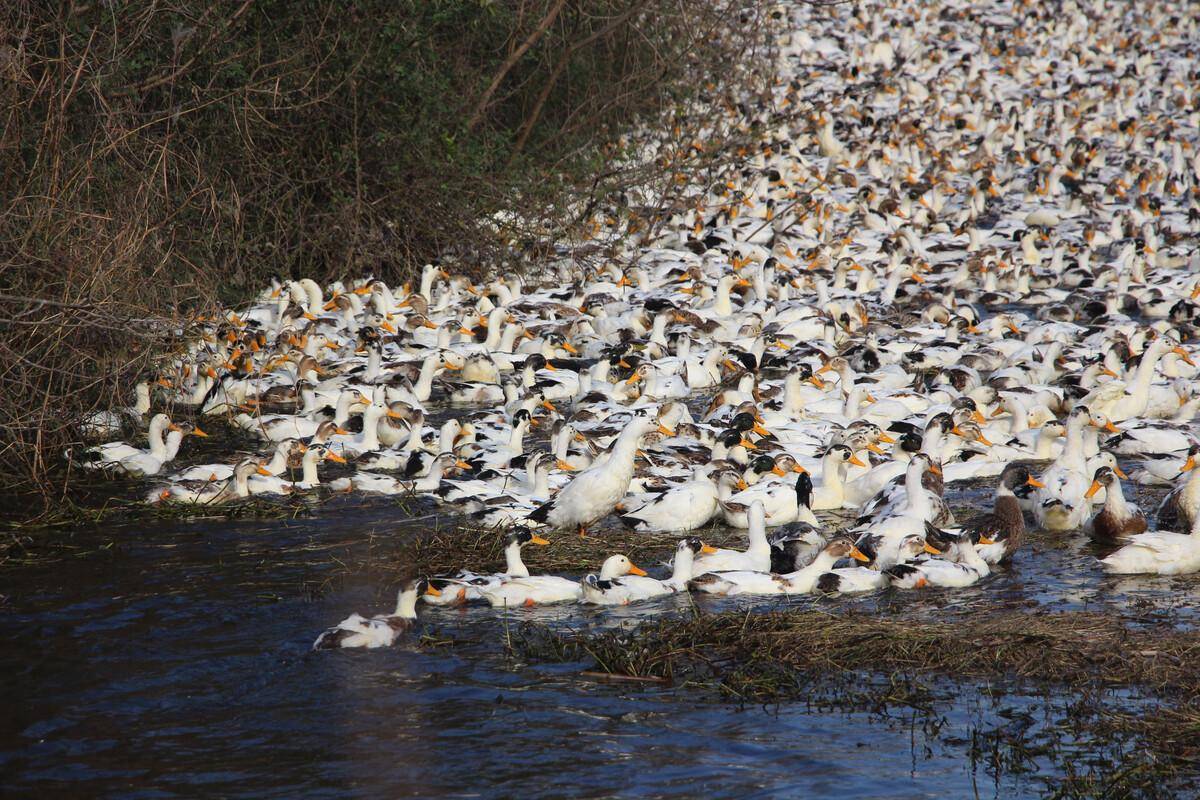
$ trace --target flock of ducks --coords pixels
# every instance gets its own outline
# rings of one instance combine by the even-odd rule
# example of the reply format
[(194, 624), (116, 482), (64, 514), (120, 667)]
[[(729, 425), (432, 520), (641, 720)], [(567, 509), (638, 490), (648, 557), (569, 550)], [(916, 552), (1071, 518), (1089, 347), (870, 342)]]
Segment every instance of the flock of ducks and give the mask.
[[(136, 387), (136, 404), (86, 421), (92, 436), (148, 423), (148, 449), (114, 441), (73, 456), (84, 466), (154, 478), (147, 502), (216, 504), (256, 495), (318, 491), (426, 496), (505, 536), (506, 568), (496, 574), (457, 573), (407, 581), (392, 615), (350, 617), (318, 638), (317, 647), (386, 646), (416, 618), (417, 601), (514, 607), (559, 602), (627, 604), (685, 590), (726, 595), (840, 593), (974, 584), (1018, 551), (1028, 530), (1085, 532), (1111, 551), (1100, 563), (1109, 572), (1174, 574), (1200, 570), (1200, 473), (1192, 422), (1200, 406), (1195, 360), (1200, 287), (1200, 30), (1187, 4), (979, 4), (942, 2), (778, 7), (778, 83), (772, 95), (729, 109), (759, 140), (718, 182), (682, 186), (674, 212), (653, 217), (651, 198), (632, 189), (562, 252), (598, 242), (622, 257), (586, 264), (567, 256), (536, 273), (475, 281), (446, 264), (425, 266), (416, 284), (395, 287), (371, 276), (323, 286), (310, 279), (275, 281), (250, 307), (220, 316), (185, 355)], [(528, 573), (520, 551), (553, 530), (581, 534), (612, 515), (635, 531), (681, 535), (668, 571), (653, 578), (620, 554), (580, 580)], [(233, 463), (174, 466), (188, 436), (203, 436), (209, 419), (223, 419), (262, 443), (258, 452)], [(965, 481), (994, 483), (994, 506), (959, 522), (944, 499), (945, 486)], [(1153, 522), (1127, 498), (1123, 481), (1171, 487)], [(713, 549), (691, 533), (715, 522), (746, 530), (746, 549)], [(663, 136), (641, 156), (669, 162), (694, 144)]]

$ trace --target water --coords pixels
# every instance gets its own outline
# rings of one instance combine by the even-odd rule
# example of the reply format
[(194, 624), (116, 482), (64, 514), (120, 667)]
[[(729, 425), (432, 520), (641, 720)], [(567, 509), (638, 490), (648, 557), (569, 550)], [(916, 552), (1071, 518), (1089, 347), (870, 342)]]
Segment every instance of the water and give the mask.
[[(130, 524), (46, 535), (49, 557), (3, 571), (5, 621), (0, 666), (5, 714), (0, 725), (0, 769), (8, 793), (154, 797), (202, 794), (283, 797), (358, 794), (369, 796), (802, 796), (813, 797), (1037, 796), (1045, 786), (1022, 771), (992, 770), (971, 761), (962, 742), (1012, 723), (1005, 709), (1035, 714), (1046, 699), (1009, 694), (1000, 705), (967, 691), (932, 719), (926, 711), (888, 718), (788, 704), (767, 709), (715, 702), (694, 688), (598, 683), (579, 674), (588, 664), (530, 667), (510, 664), (502, 644), (505, 627), (491, 609), (435, 609), (423, 613), (430, 634), (466, 643), (420, 647), (411, 641), (386, 651), (311, 653), (315, 634), (353, 609), (371, 612), (391, 605), (394, 577), (379, 555), (433, 521), (401, 526), (396, 506), (383, 504), (325, 510), (308, 520)], [(1079, 538), (1036, 535), (1009, 571), (967, 591), (856, 600), (886, 612), (919, 603), (938, 610), (960, 604), (994, 603), (1111, 610), (1134, 618), (1170, 613), (1185, 621), (1195, 614), (1195, 582), (1190, 579), (1115, 579), (1102, 576)], [(615, 612), (561, 607), (534, 612), (549, 624), (610, 625), (680, 609), (687, 597)], [(697, 599), (704, 608), (719, 610), (732, 601)]]

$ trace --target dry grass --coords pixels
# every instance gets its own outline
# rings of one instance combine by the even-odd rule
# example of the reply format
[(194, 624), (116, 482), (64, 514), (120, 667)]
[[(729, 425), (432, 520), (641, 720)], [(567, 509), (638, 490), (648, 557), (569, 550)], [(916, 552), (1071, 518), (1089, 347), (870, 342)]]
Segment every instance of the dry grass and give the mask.
[[(616, 526), (594, 528), (585, 539), (566, 531), (541, 534), (552, 543), (548, 546), (526, 545), (522, 551), (522, 559), (533, 573), (564, 573), (577, 574), (598, 570), (604, 557), (617, 553), (625, 554), (636, 564), (649, 567), (672, 557), (679, 537), (674, 535), (640, 533)], [(503, 541), (505, 531), (451, 525), (417, 537), (389, 553), (386, 559), (389, 570), (399, 575), (416, 573), (428, 575), (450, 572), (465, 567), (478, 571), (499, 571), (504, 568)], [(744, 546), (744, 533), (722, 526), (698, 532), (705, 541), (716, 546)]]

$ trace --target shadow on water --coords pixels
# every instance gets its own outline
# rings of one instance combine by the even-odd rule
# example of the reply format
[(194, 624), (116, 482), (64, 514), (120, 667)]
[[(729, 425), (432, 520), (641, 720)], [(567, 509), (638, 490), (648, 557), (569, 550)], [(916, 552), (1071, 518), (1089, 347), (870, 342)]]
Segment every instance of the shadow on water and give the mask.
[[(428, 637), (390, 650), (315, 654), (308, 651), (316, 634), (354, 609), (373, 612), (393, 603), (395, 557), (406, 541), (443, 522), (432, 517), (412, 523), (394, 502), (335, 501), (310, 518), (185, 522), (157, 520), (45, 534), (47, 557), (4, 567), (0, 671), (5, 713), (0, 724), (0, 768), (8, 792), (138, 796), (208, 793), (226, 796), (379, 795), (589, 796), (593, 795), (879, 797), (1042, 796), (1063, 758), (1010, 746), (1036, 730), (1054, 730), (1073, 698), (963, 685), (953, 701), (897, 708), (793, 702), (763, 708), (717, 701), (697, 687), (602, 682), (581, 674), (590, 664), (517, 665), (505, 649), (505, 634), (525, 619), (573, 627), (631, 625), (657, 614), (758, 606), (752, 603), (678, 597), (643, 607), (606, 611), (560, 607), (513, 613), (506, 621), (487, 608), (423, 611)], [(1197, 611), (1192, 579), (1116, 579), (1104, 577), (1079, 536), (1035, 535), (1012, 567), (973, 589), (911, 597), (889, 594), (847, 602), (885, 614), (902, 609), (935, 614), (992, 604), (1109, 611), (1132, 620), (1167, 617), (1188, 625)], [(1114, 740), (1105, 752), (1089, 742), (1086, 757), (1119, 761), (1125, 744)], [(991, 489), (969, 488), (954, 495), (960, 505), (986, 504)]]

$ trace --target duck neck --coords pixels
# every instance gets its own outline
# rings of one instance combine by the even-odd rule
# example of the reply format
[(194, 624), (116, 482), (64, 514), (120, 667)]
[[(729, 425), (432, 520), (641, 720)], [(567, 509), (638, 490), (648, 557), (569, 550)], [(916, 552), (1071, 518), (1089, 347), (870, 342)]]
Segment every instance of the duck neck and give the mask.
[(343, 427), (350, 415), (350, 407), (357, 398), (357, 394), (349, 391), (344, 391), (339, 395), (334, 414), (334, 424), (339, 427)]
[(482, 346), (490, 353), (496, 350), (500, 342), (504, 320), (506, 319), (507, 313), (502, 306), (498, 306), (490, 313), (488, 321), (488, 334)]
[(164, 432), (169, 425), (159, 417), (151, 423), (147, 434), (148, 440), (149, 452), (155, 456), (161, 458), (166, 451), (164, 439)]
[(770, 545), (766, 534), (765, 519), (762, 511), (749, 510), (748, 515), (748, 532), (749, 546), (747, 552), (759, 554), (770, 551)]
[(727, 316), (731, 315), (733, 310), (730, 291), (731, 289), (731, 283), (724, 280), (718, 283), (713, 309), (720, 316)]
[(1162, 356), (1160, 349), (1153, 344), (1144, 351), (1142, 359), (1138, 367), (1133, 384), (1133, 389), (1130, 393), (1141, 410), (1132, 416), (1136, 416), (1145, 410), (1145, 406), (1148, 402), (1150, 387), (1154, 377), (1157, 364)]
[(905, 486), (908, 500), (908, 512), (910, 516), (916, 516), (927, 517), (931, 509), (928, 495), (922, 483), (924, 470), (910, 467), (906, 474)]
[(363, 419), (363, 429), (361, 438), (359, 443), (361, 448), (365, 451), (371, 451), (379, 448), (378, 435), (378, 422), (383, 413), (375, 406), (371, 406), (364, 412)]
[(527, 421), (522, 421), (513, 426), (510, 432), (508, 443), (508, 449), (513, 452), (518, 453), (523, 452), (523, 441), (528, 425)]
[(264, 467), (273, 475), (278, 475), (282, 473), (286, 467), (288, 455), (291, 445), (291, 441), (286, 441), (279, 444), (276, 448), (271, 458)]
[(539, 465), (536, 469), (532, 470), (529, 474), (528, 488), (532, 495), (537, 498), (548, 497), (550, 492), (549, 487), (549, 469), (544, 466)]
[(399, 595), (394, 616), (409, 620), (413, 620), (417, 618), (416, 608), (418, 597), (416, 590), (408, 590), (403, 592)]
[(834, 493), (839, 497), (843, 496), (845, 476), (845, 463), (831, 454), (824, 458), (822, 480), (823, 486)]
[(149, 384), (143, 381), (138, 383), (135, 387), (135, 403), (132, 410), (139, 416), (143, 416), (149, 412), (151, 405)]
[(319, 453), (316, 449), (311, 449), (306, 453), (302, 463), (302, 483), (308, 485), (315, 485), (319, 484), (319, 479), (317, 461)]
[(497, 351), (503, 353), (513, 353), (515, 349), (516, 341), (522, 330), (518, 325), (513, 324), (505, 325)]
[(444, 423), (439, 432), (438, 453), (452, 452), (454, 447), (454, 439), (461, 430), (461, 425), (454, 420), (451, 420)]
[(1053, 445), (1058, 436), (1053, 434), (1044, 427), (1039, 433), (1036, 440), (1035, 460), (1049, 460), (1051, 457)]
[(1082, 472), (1085, 468), (1083, 428), (1087, 420), (1070, 420), (1067, 427), (1066, 441), (1061, 459), (1066, 466)]
[(1119, 520), (1127, 519), (1131, 516), (1119, 481), (1114, 479), (1111, 484), (1106, 487), (1105, 508), (1112, 516)]
[(162, 462), (166, 463), (173, 460), (177, 454), (181, 444), (183, 435), (180, 431), (171, 431), (167, 436), (163, 445), (163, 449), (160, 457)]
[(677, 589), (682, 589), (693, 576), (693, 569), (695, 557), (690, 547), (683, 547), (678, 550), (674, 561), (672, 573), (668, 583)]
[(521, 548), (519, 542), (513, 542), (506, 547), (505, 552), (505, 557), (506, 565), (505, 574), (514, 577), (529, 577), (530, 574), (527, 567), (523, 562), (521, 554)]
[(420, 373), (416, 384), (413, 388), (413, 393), (419, 401), (423, 403), (429, 400), (432, 390), (432, 384), (434, 376), (439, 364), (439, 358), (437, 354), (431, 354), (423, 361)]
[(250, 493), (248, 484), (249, 480), (249, 474), (241, 470), (235, 470), (233, 476), (233, 483), (234, 493), (237, 498), (244, 498), (248, 497)]
[(798, 374), (789, 374), (785, 381), (783, 411), (790, 417), (798, 416), (803, 411), (804, 401), (802, 393), (803, 381)]
[(368, 353), (368, 359), (364, 377), (365, 381), (372, 384), (380, 375), (382, 364), (382, 353), (379, 347), (370, 347)]

